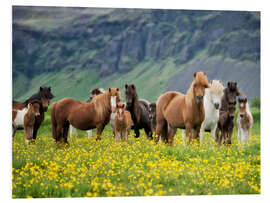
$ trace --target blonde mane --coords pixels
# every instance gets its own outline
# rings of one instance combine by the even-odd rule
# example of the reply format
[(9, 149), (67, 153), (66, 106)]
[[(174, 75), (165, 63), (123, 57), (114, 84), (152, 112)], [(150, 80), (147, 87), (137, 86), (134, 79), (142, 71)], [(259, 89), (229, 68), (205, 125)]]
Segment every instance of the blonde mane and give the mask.
[(207, 86), (209, 86), (208, 80), (206, 75), (204, 75), (206, 74), (202, 72), (198, 72), (197, 71), (196, 76), (191, 84), (189, 89), (188, 90), (186, 94), (186, 100), (189, 104), (194, 98), (194, 93), (193, 88), (194, 90), (194, 84), (201, 84)]
[(220, 95), (222, 95), (224, 90), (224, 87), (221, 82), (217, 80), (213, 80), (211, 84), (210, 91), (213, 93)]
[(102, 115), (106, 113), (111, 109), (110, 102), (110, 93), (108, 90), (106, 91), (105, 92), (94, 97), (91, 103), (95, 103), (94, 104), (96, 107), (96, 109), (98, 113), (98, 115)]

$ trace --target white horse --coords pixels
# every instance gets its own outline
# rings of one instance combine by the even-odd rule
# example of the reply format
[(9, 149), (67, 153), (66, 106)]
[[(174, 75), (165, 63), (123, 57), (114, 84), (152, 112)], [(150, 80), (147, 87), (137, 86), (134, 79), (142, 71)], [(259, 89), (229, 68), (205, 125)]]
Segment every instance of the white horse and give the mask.
[(205, 113), (205, 118), (202, 124), (201, 123), (200, 136), (200, 145), (202, 145), (204, 138), (204, 134), (205, 130), (211, 131), (211, 137), (214, 141), (218, 120), (219, 120), (219, 109), (221, 105), (221, 99), (224, 93), (224, 86), (223, 86), (221, 81), (219, 80), (214, 80), (210, 82), (211, 86), (210, 88), (205, 89), (204, 103)]
[[(205, 130), (210, 131), (211, 131), (211, 137), (214, 139), (218, 121), (219, 119), (219, 109), (221, 105), (221, 99), (223, 95), (224, 87), (221, 81), (219, 80), (212, 80), (210, 83), (211, 87), (210, 88), (206, 88), (205, 91), (204, 100), (205, 118), (201, 125), (200, 132), (200, 145), (202, 145), (204, 138), (204, 134)], [(186, 139), (185, 130), (182, 130), (182, 137), (186, 147)]]
[[(102, 88), (96, 88), (92, 90), (88, 93), (90, 93), (90, 97), (87, 101), (87, 102), (91, 102), (94, 97), (105, 92), (106, 91)], [(75, 135), (76, 138), (78, 134), (77, 133), (76, 127), (75, 129), (71, 124), (70, 127), (70, 131), (69, 129), (70, 133), (69, 131), (70, 138), (72, 138), (73, 131), (74, 131)], [(92, 130), (88, 130), (86, 131), (88, 135), (88, 140), (92, 135)]]
[(239, 149), (243, 147), (245, 143), (248, 143), (251, 129), (252, 129), (253, 123), (253, 119), (252, 115), (250, 111), (249, 105), (246, 98), (244, 97), (239, 97), (238, 100), (239, 107), (239, 111), (237, 119), (238, 134), (237, 139), (238, 137), (238, 147)]

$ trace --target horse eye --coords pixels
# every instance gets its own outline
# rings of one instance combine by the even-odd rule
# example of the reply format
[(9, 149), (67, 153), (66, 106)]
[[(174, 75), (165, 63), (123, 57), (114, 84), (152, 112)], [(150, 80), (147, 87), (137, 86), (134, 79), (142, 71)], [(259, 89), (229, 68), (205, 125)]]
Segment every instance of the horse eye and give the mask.
[(198, 85), (194, 84), (194, 88), (198, 87), (196, 86)]

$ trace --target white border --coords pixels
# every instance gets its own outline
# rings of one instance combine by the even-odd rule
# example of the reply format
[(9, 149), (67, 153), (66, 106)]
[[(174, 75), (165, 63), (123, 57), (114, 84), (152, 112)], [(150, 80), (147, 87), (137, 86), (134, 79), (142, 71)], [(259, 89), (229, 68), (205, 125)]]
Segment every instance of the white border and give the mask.
[[(269, 164), (269, 154), (270, 137), (267, 126), (268, 124), (268, 119), (270, 115), (269, 108), (270, 103), (269, 98), (269, 73), (270, 68), (269, 61), (269, 37), (270, 36), (269, 29), (270, 10), (265, 1), (243, 0), (245, 1), (228, 0), (224, 1), (210, 0), (202, 0), (174, 1), (168, 0), (164, 1), (156, 0), (138, 0), (134, 1), (118, 0), (55, 0), (15, 0), (11, 1), (3, 1), (6, 3), (1, 3), (1, 44), (1, 81), (1, 109), (4, 109), (4, 114), (1, 114), (1, 139), (1, 153), (2, 157), (1, 162), (1, 185), (0, 183), (1, 199), (4, 201), (30, 201), (28, 200), (11, 200), (11, 141), (10, 137), (11, 131), (9, 124), (11, 120), (11, 116), (10, 112), (11, 106), (11, 83), (11, 10), (11, 5), (18, 5), (53, 6), (84, 7), (102, 7), (133, 8), (152, 8), (175, 9), (210, 10), (238, 10), (261, 11), (261, 88), (261, 94), (262, 108), (261, 113), (262, 117), (261, 128), (262, 164), (262, 195), (204, 196), (172, 197), (154, 197), (148, 198), (144, 197), (128, 198), (90, 198), (62, 199), (51, 199), (48, 201), (86, 201), (97, 202), (104, 201), (108, 202), (131, 201), (138, 201), (149, 202), (149, 200), (158, 202), (171, 201), (200, 202), (226, 202), (234, 200), (239, 201), (243, 200), (252, 202), (265, 201), (269, 200), (269, 192), (270, 184), (269, 173), (270, 169)], [(49, 199), (39, 199), (33, 201), (46, 201)]]

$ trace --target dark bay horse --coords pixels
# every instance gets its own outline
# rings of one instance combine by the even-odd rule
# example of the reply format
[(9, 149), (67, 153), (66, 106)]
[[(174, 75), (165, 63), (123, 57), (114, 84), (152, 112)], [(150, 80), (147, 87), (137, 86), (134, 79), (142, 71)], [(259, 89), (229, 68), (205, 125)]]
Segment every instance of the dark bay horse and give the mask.
[(242, 96), (243, 94), (239, 91), (237, 86), (237, 82), (228, 82), (227, 85), (228, 86), (224, 89), (224, 93), (221, 99), (221, 105), (219, 113), (219, 118), (218, 125), (216, 133), (216, 140), (220, 146), (223, 138), (224, 140), (224, 144), (231, 144), (231, 139), (233, 131), (234, 125), (234, 116), (236, 107), (237, 99), (238, 96)]
[[(44, 112), (46, 112), (50, 103), (50, 100), (54, 98), (54, 96), (51, 92), (51, 88), (49, 87), (40, 87), (39, 92), (31, 96), (30, 98), (23, 102), (13, 101), (12, 104), (12, 109), (15, 110), (21, 110), (28, 106), (28, 104), (34, 101), (40, 101), (41, 104), (40, 109), (40, 116), (36, 117), (33, 131), (33, 141), (35, 140), (37, 136), (37, 132), (40, 127), (40, 126), (44, 119)], [(20, 128), (18, 129), (23, 129), (21, 128)]]
[(120, 92), (118, 88), (109, 88), (109, 90), (102, 94), (95, 96), (91, 102), (83, 102), (69, 98), (65, 98), (53, 103), (52, 106), (51, 115), (52, 135), (56, 143), (62, 141), (68, 145), (67, 136), (70, 123), (74, 127), (81, 130), (87, 130), (97, 128), (97, 140), (100, 140), (103, 129), (110, 120), (110, 116), (112, 108), (116, 108), (116, 104), (121, 100)]
[[(172, 91), (165, 93), (159, 97), (157, 101), (156, 114), (157, 118), (156, 122), (157, 122), (156, 132), (158, 136), (155, 140), (157, 142), (160, 136), (163, 141), (168, 144), (173, 145), (174, 136), (176, 132), (177, 128), (186, 129), (186, 133), (189, 138), (189, 143), (191, 140), (191, 138), (198, 138), (201, 125), (205, 117), (205, 112), (203, 104), (203, 99), (205, 92), (205, 88), (209, 88), (210, 86), (208, 82), (206, 74), (202, 72), (194, 72), (194, 79), (186, 95), (178, 92)], [(192, 129), (195, 131), (192, 137)]]
[(134, 124), (133, 128), (136, 135), (135, 137), (137, 138), (141, 135), (140, 134), (139, 130), (143, 128), (148, 138), (152, 139), (151, 122), (149, 118), (149, 104), (150, 103), (145, 100), (139, 100), (137, 95), (136, 88), (134, 84), (130, 85), (125, 84), (126, 104), (127, 104), (126, 108), (130, 113)]

